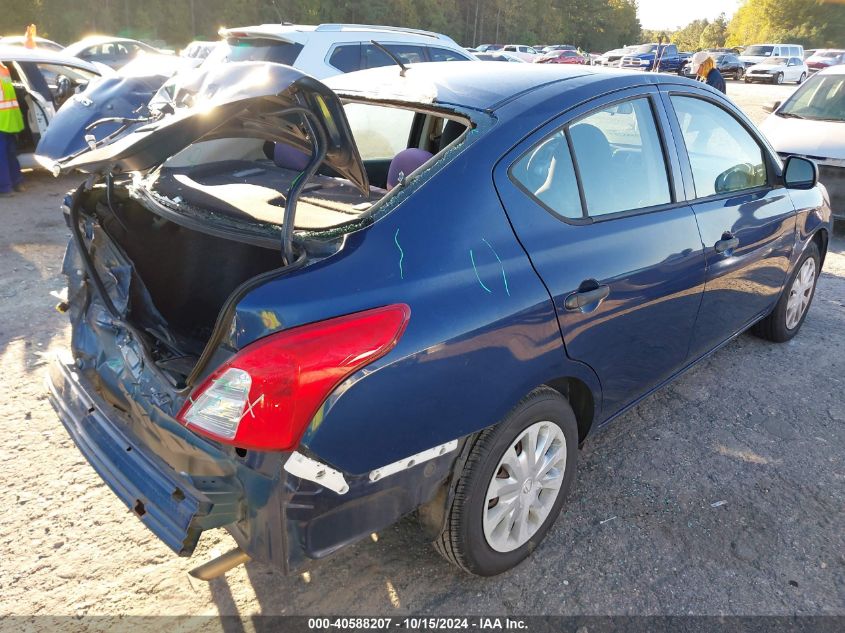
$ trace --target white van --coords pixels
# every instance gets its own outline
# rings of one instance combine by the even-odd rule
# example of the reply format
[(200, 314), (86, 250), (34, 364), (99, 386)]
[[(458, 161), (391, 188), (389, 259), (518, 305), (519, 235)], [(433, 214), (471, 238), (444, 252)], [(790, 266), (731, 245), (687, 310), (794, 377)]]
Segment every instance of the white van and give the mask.
[(803, 46), (795, 44), (755, 44), (747, 47), (739, 57), (746, 67), (766, 61), (770, 58), (776, 57), (804, 59), (804, 51)]

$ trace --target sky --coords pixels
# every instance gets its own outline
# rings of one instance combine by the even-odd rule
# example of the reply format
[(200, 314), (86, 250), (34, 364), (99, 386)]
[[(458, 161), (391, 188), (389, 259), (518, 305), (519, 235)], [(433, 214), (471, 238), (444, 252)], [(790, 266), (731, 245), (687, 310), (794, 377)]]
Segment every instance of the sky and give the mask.
[(681, 0), (639, 0), (639, 20), (644, 29), (673, 29), (679, 26), (684, 26), (693, 20), (703, 18), (712, 19), (716, 17), (723, 11), (729, 19), (740, 3), (740, 0), (709, 0), (703, 1)]

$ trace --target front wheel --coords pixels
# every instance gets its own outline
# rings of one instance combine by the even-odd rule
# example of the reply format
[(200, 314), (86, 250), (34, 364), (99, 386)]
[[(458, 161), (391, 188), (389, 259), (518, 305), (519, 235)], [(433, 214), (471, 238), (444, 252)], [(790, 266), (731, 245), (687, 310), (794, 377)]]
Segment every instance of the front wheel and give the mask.
[(474, 442), (462, 471), (456, 474), (458, 481), (444, 527), (435, 544), (436, 549), (448, 560), (466, 571), (480, 576), (492, 576), (512, 568), (528, 556), (540, 543), (560, 512), (575, 477), (579, 437), (575, 416), (567, 400), (550, 388), (540, 387), (529, 394), (497, 425), (482, 432)]
[(784, 78), (783, 73), (778, 73), (776, 74), (774, 82), (779, 85), (783, 84), (783, 82)]
[(806, 73), (802, 73), (799, 78), (797, 83), (800, 85), (801, 84), (805, 81), (806, 77)]
[(820, 269), (820, 256), (818, 248), (815, 242), (810, 242), (794, 270), (772, 313), (755, 325), (752, 331), (760, 337), (776, 342), (786, 342), (796, 335), (804, 322), (814, 295), (815, 288)]
[(735, 73), (735, 81), (739, 81), (743, 78), (743, 74), (744, 74), (742, 69), (737, 69)]

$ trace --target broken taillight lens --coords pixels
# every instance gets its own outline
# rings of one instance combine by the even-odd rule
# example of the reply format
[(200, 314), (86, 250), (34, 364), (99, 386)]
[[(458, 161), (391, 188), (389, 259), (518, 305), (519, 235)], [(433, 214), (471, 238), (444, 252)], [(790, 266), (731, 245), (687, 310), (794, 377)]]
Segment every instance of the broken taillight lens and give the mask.
[(194, 391), (177, 416), (180, 421), (199, 433), (238, 447), (261, 450), (290, 450), (297, 445), (306, 427), (327, 397), (339, 383), (356, 371), (384, 355), (396, 345), (408, 322), (411, 309), (405, 304), (396, 304), (298, 327), (271, 335), (246, 347), (218, 369)]

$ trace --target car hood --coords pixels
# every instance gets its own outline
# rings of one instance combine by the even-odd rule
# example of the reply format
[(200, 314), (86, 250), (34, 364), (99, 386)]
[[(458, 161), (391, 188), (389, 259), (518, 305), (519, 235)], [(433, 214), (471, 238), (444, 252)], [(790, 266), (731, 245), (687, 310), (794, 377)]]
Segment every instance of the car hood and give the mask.
[(191, 81), (181, 84), (171, 103), (153, 119), (139, 123), (109, 143), (55, 160), (51, 170), (57, 174), (77, 170), (88, 173), (148, 172), (193, 143), (222, 138), (253, 138), (284, 143), (307, 153), (311, 153), (311, 145), (299, 115), (284, 111), (293, 108), (303, 108), (311, 113), (328, 141), (325, 163), (364, 192), (368, 191), (367, 176), (338, 96), (319, 81), (289, 66), (264, 62), (238, 62), (224, 64), (192, 76)]
[(845, 159), (845, 122), (819, 121), (804, 119), (785, 118), (772, 113), (760, 126), (760, 129), (768, 139), (777, 152), (782, 153), (796, 154), (818, 158), (823, 158), (841, 160)]
[(753, 65), (749, 70), (754, 69), (763, 70), (782, 69), (786, 67), (786, 65), (782, 63), (762, 62), (764, 63), (758, 63)]

